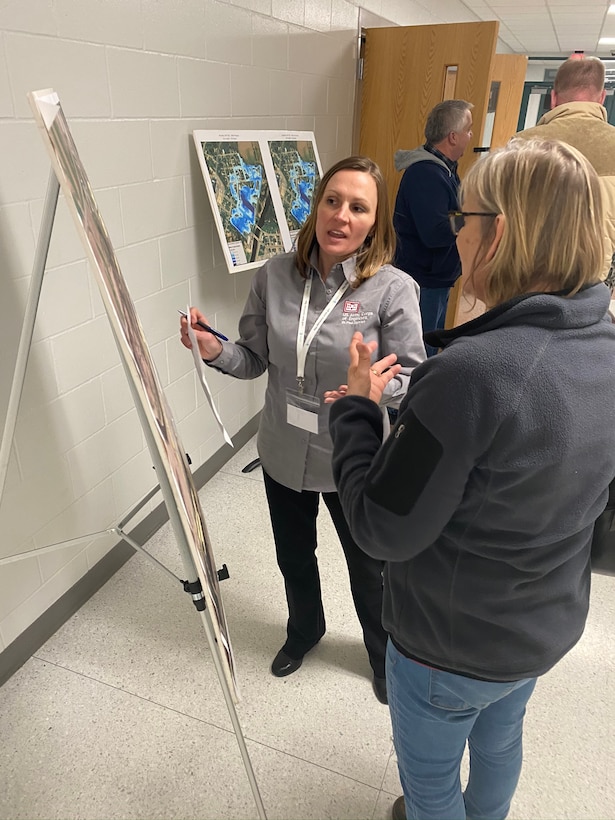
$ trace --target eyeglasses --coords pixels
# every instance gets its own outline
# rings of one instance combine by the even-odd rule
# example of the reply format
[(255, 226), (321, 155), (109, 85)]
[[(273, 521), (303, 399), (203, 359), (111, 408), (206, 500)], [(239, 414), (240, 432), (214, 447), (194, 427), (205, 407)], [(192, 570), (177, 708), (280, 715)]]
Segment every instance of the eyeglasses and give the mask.
[(448, 213), (449, 221), (452, 233), (457, 236), (465, 224), (465, 217), (469, 216), (492, 217), (498, 216), (498, 213), (484, 212), (474, 212), (452, 211)]

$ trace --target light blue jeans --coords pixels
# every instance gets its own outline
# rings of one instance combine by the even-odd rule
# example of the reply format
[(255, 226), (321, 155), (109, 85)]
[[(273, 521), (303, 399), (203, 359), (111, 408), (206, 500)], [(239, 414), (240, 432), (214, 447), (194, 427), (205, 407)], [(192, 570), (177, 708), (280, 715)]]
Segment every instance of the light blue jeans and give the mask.
[[(407, 820), (505, 820), (520, 776), (522, 762), (522, 737), (525, 708), (536, 684), (535, 678), (503, 683), (481, 681), (427, 667), (404, 657), (389, 640), (387, 651), (387, 690), (400, 777), (404, 794)], [(460, 779), (460, 764), (467, 741), (470, 753), (470, 774), (466, 791), (462, 794)]]

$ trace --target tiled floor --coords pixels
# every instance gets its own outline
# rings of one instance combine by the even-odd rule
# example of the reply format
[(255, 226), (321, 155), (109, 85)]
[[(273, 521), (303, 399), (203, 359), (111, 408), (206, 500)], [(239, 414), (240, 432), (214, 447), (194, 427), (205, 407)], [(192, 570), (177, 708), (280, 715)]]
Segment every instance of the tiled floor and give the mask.
[[(25, 818), (164, 818), (181, 820), (257, 818), (257, 812), (199, 618), (185, 592), (138, 554), (0, 689), (0, 819)], [(385, 819), (399, 790), (388, 712), (372, 695), (369, 667), (352, 606), (343, 558), (325, 509), (321, 518), (319, 556), (329, 632), (295, 675), (281, 680), (269, 675), (269, 663), (283, 642), (285, 618), (284, 589), (275, 564), (260, 471), (245, 475), (240, 470), (256, 455), (252, 441), (200, 493), (218, 566), (226, 562), (232, 576), (221, 585), (237, 662), (242, 699), (238, 713), (268, 817), (283, 820), (323, 819), (372, 820)], [(556, 669), (541, 681), (528, 710), (524, 772), (510, 816), (518, 820), (546, 818), (615, 818), (615, 641), (615, 579), (595, 578), (590, 620), (583, 640)], [(167, 525), (149, 543), (150, 551), (181, 577), (181, 563), (172, 533)]]

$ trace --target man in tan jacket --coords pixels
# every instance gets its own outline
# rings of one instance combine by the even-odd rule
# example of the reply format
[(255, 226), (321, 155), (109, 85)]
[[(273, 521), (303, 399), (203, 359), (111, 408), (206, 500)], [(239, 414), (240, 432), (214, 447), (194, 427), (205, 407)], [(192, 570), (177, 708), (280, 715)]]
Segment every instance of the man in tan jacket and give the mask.
[(605, 262), (604, 275), (608, 272), (612, 255), (615, 251), (615, 127), (608, 123), (606, 110), (602, 104), (606, 95), (604, 87), (605, 71), (602, 61), (594, 57), (575, 57), (565, 61), (557, 72), (551, 97), (552, 109), (539, 120), (538, 124), (517, 134), (521, 138), (558, 139), (575, 147), (589, 160), (598, 174), (603, 194), (605, 217), (605, 230), (608, 258)]

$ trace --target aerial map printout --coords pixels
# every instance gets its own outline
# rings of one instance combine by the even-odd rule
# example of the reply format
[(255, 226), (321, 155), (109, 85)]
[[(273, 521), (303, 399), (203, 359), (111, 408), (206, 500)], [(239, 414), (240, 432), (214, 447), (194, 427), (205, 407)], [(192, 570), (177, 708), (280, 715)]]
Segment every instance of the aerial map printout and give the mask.
[(286, 140), (269, 141), (269, 147), (287, 225), (293, 242), (297, 234), (310, 212), (315, 190), (320, 180), (319, 169), (312, 141)]
[(278, 253), (291, 250), (298, 231), (310, 213), (315, 189), (322, 173), (313, 134), (309, 132), (240, 131), (233, 133), (194, 130), (193, 134), (201, 168), (229, 273), (255, 268)]

